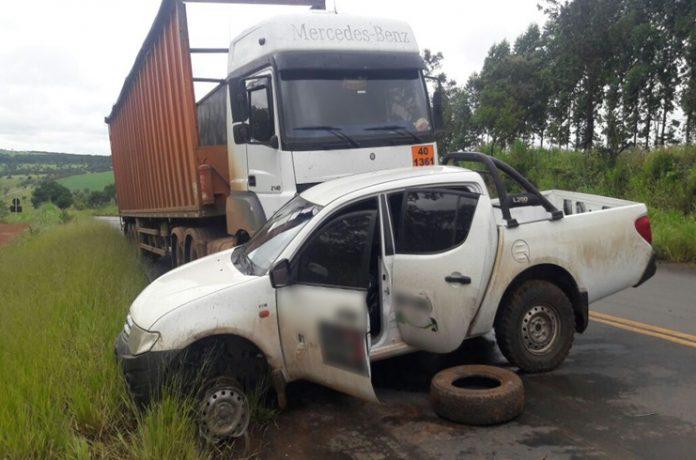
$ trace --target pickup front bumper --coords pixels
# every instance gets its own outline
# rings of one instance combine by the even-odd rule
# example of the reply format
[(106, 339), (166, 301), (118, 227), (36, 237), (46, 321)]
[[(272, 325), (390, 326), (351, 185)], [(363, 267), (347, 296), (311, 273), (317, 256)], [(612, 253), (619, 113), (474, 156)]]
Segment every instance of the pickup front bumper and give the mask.
[(632, 287), (637, 287), (639, 286), (652, 277), (653, 277), (656, 272), (657, 267), (656, 264), (656, 257), (654, 253), (653, 253), (639, 281)]
[(169, 351), (147, 352), (136, 356), (130, 355), (123, 331), (116, 339), (115, 348), (116, 357), (123, 371), (128, 389), (135, 402), (139, 404), (145, 404), (158, 395), (165, 381), (166, 373), (177, 353), (176, 350)]

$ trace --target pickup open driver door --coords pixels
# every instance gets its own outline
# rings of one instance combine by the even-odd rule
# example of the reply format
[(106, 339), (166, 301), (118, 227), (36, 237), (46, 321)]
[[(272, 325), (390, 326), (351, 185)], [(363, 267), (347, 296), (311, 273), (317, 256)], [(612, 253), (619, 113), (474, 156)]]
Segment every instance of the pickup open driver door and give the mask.
[(491, 273), (497, 246), (497, 231), (488, 196), (457, 189), (440, 189), (429, 188), (408, 190), (387, 195), (395, 243), (395, 254), (393, 260), (393, 302), (397, 324), (403, 341), (421, 350), (443, 353), (455, 350), (465, 338), (470, 324), (481, 302)]
[(371, 381), (367, 337), (369, 333), (369, 323), (367, 309), (367, 289), (369, 281), (369, 267), (378, 219), (376, 209), (336, 213), (312, 233), (290, 263), (289, 285), (277, 288), (277, 303), (280, 337), (286, 368), (291, 379), (306, 379), (367, 400), (376, 400)]

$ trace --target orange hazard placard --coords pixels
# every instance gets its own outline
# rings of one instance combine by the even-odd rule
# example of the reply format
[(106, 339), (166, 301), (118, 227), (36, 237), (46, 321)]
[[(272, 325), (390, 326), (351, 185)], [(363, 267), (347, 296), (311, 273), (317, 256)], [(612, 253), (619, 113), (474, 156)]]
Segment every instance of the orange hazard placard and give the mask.
[(434, 166), (434, 145), (419, 145), (411, 147), (412, 157), (413, 166), (419, 167), (420, 166)]

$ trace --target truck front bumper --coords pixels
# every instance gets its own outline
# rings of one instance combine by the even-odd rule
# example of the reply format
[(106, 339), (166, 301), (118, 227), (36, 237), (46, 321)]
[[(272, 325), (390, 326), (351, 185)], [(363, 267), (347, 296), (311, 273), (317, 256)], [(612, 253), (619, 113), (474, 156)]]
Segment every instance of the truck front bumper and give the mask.
[(637, 287), (639, 286), (649, 279), (653, 277), (656, 272), (657, 267), (656, 264), (656, 257), (654, 253), (653, 253), (639, 281), (632, 287)]
[(118, 335), (115, 344), (115, 352), (117, 360), (124, 373), (126, 383), (129, 391), (135, 402), (139, 404), (145, 404), (158, 395), (165, 381), (167, 372), (178, 351), (150, 351), (136, 356), (130, 355), (124, 333)]

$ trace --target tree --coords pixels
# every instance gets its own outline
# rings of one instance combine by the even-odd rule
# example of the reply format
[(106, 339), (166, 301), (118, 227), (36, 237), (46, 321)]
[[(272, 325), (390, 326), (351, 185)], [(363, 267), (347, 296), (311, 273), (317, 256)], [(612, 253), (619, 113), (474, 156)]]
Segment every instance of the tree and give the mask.
[(560, 146), (589, 149), (604, 148), (613, 156), (634, 144), (649, 148), (677, 141), (680, 128), (685, 142), (693, 142), (696, 131), (696, 2), (685, 0), (543, 0), (542, 7), (548, 18), (543, 30), (533, 24), (510, 45), (506, 40), (491, 46), (480, 72), (473, 73), (464, 86), (458, 86), (442, 71), (444, 55), (424, 50), (427, 71), (446, 87), (445, 122), (447, 133), (437, 139), (444, 148), (468, 148), (484, 140), (503, 148), (518, 140), (528, 143), (538, 140), (542, 147), (546, 139)]
[(73, 199), (72, 195), (69, 189), (61, 185), (54, 181), (50, 180), (42, 182), (33, 192), (31, 199), (32, 203), (35, 208), (46, 202), (50, 202), (62, 209), (66, 209), (72, 205)]

